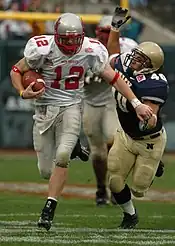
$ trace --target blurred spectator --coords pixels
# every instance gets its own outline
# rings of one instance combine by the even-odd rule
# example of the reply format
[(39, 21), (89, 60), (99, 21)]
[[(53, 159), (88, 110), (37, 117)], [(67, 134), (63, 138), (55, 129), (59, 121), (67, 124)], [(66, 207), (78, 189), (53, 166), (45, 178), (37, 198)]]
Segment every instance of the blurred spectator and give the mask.
[(30, 5), (31, 0), (21, 0), (21, 7), (20, 5), (21, 9), (20, 7), (21, 11), (27, 11), (28, 9), (29, 3)]
[[(32, 36), (37, 36), (42, 34), (45, 33), (45, 23), (41, 21), (29, 21), (30, 26), (31, 25), (33, 32), (32, 31)], [(27, 11), (30, 12), (42, 12), (41, 0), (32, 0), (31, 1), (28, 7)], [(42, 0), (43, 1), (45, 0)]]
[(8, 8), (10, 5), (12, 1), (13, 0), (3, 0), (4, 9), (8, 9)]
[(133, 39), (137, 42), (138, 42), (140, 36), (143, 31), (144, 27), (144, 24), (141, 22), (133, 18), (132, 18), (130, 22), (121, 29), (121, 34), (122, 36), (127, 37)]
[[(27, 22), (23, 21), (11, 20), (5, 20), (1, 22), (0, 27), (0, 39), (14, 38), (19, 39), (27, 39), (32, 32), (32, 30), (30, 26)], [(11, 12), (15, 12), (19, 11), (19, 5), (18, 1), (12, 1), (8, 10), (6, 11)]]
[(148, 5), (148, 0), (130, 0), (130, 6), (133, 8), (139, 8), (142, 7), (140, 8), (145, 7)]
[(104, 15), (111, 15), (111, 11), (107, 8), (105, 8), (103, 9), (101, 14)]
[(32, 0), (29, 2), (28, 9), (27, 11), (32, 12), (41, 12), (41, 0)]
[[(46, 21), (45, 24), (45, 33), (48, 34), (53, 34), (54, 32), (54, 21)], [(48, 6), (46, 6), (46, 10), (44, 11), (48, 12), (52, 12), (60, 14), (60, 6), (59, 4), (55, 4), (55, 5), (52, 10), (50, 5), (50, 8), (48, 4)]]
[(3, 11), (5, 9), (4, 6), (4, 0), (0, 0), (0, 11)]

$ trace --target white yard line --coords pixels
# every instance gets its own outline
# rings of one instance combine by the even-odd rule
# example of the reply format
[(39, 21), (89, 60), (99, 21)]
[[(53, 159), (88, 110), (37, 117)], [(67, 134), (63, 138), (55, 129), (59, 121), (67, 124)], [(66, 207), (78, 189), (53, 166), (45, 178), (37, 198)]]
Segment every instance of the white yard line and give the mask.
[[(82, 232), (89, 233), (101, 233), (105, 232), (110, 233), (114, 232), (121, 233), (119, 232), (127, 233), (125, 232), (136, 233), (154, 233), (167, 234), (171, 234), (175, 233), (175, 229), (170, 229), (172, 230), (167, 229), (163, 230), (159, 229), (136, 229), (132, 230), (128, 229), (111, 229), (97, 228), (81, 227), (79, 228), (65, 227), (65, 225), (69, 225), (66, 223), (53, 223), (53, 227), (52, 230), (55, 230), (60, 232), (61, 233), (78, 233)], [(15, 230), (14, 226), (25, 226), (20, 230), (31, 229), (36, 225), (36, 222), (30, 221), (31, 220), (27, 220), (25, 221), (0, 221), (0, 226), (6, 226), (10, 227), (9, 229), (13, 229)], [(3, 232), (3, 228), (0, 228), (0, 232), (2, 230)], [(4, 230), (9, 230), (7, 229), (9, 228), (4, 228)], [(37, 229), (34, 228), (35, 233)], [(64, 225), (64, 226), (60, 226), (60, 225)]]
[(58, 239), (52, 238), (54, 239), (48, 239), (36, 236), (23, 237), (19, 236), (20, 237), (14, 236), (7, 237), (1, 236), (0, 238), (0, 242), (23, 242), (34, 243), (38, 243), (43, 244), (41, 243), (54, 244), (77, 244), (79, 243), (84, 244), (88, 243), (99, 244), (107, 244), (126, 245), (174, 245), (175, 243), (175, 241), (173, 240), (164, 240), (158, 241), (150, 240), (144, 241), (140, 240), (138, 241), (124, 240), (118, 241), (116, 244), (116, 240), (104, 239), (100, 240), (96, 239), (83, 239), (75, 240), (77, 239), (70, 240), (62, 239)]
[[(163, 234), (155, 236), (152, 234), (153, 235), (144, 234), (140, 233), (139, 235), (135, 235), (126, 233), (118, 234), (112, 234), (104, 235), (93, 233), (77, 234), (76, 233), (69, 235), (68, 233), (60, 232), (59, 228), (53, 228), (51, 232), (51, 234), (47, 234), (47, 238), (49, 239), (54, 237), (55, 240), (62, 239), (68, 239), (68, 238), (72, 240), (77, 239), (81, 240), (85, 240), (87, 238), (93, 240), (99, 240), (106, 239), (110, 240), (114, 239), (125, 240), (123, 239), (138, 240), (164, 240), (175, 240), (175, 234), (174, 236), (170, 235), (165, 235)], [(34, 237), (35, 235), (33, 234), (38, 234), (38, 232), (42, 232), (40, 233), (44, 232), (38, 229), (31, 229), (30, 227), (28, 228), (23, 228), (19, 229), (15, 228), (11, 229), (1, 229), (1, 236), (6, 236), (6, 234), (10, 235), (10, 237), (13, 236), (9, 234), (13, 234), (15, 237), (21, 236), (23, 233), (28, 239), (28, 235), (29, 233), (30, 237)], [(52, 235), (54, 234), (52, 233), (57, 233), (58, 232), (59, 234)]]
[(87, 227), (79, 228), (66, 227), (67, 223), (54, 223), (52, 229), (48, 234), (45, 230), (41, 230), (36, 227), (36, 223), (29, 220), (24, 221), (0, 221), (0, 243), (4, 242), (9, 243), (14, 243), (12, 242), (20, 243), (24, 242), (29, 243), (47, 244), (62, 245), (74, 245), (78, 244), (82, 245), (91, 244), (104, 244), (108, 245), (112, 244), (117, 245), (153, 245), (157, 246), (162, 245), (175, 245), (175, 230), (166, 230), (144, 229), (127, 230), (115, 229), (91, 228)]
[[(113, 215), (93, 214), (95, 215), (86, 214), (88, 215), (82, 214), (69, 214), (55, 215), (56, 218), (66, 218), (64, 217), (71, 218), (95, 218), (93, 217), (98, 218), (121, 218), (122, 214), (120, 212), (119, 214)], [(38, 213), (6, 213), (8, 214), (4, 213), (2, 214), (0, 214), (0, 217), (8, 217), (6, 218), (13, 217), (36, 217), (41, 215)], [(170, 218), (173, 219), (175, 218), (175, 215), (157, 215), (143, 216), (142, 214), (141, 218), (145, 218), (160, 219)], [(0, 223), (2, 221), (1, 219)]]

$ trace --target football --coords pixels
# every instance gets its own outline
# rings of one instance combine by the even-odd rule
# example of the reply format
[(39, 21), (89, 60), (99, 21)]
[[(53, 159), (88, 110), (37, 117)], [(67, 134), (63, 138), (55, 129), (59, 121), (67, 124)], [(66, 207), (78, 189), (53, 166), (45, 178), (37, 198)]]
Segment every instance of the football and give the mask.
[(25, 89), (33, 82), (35, 82), (35, 83), (32, 88), (34, 92), (41, 90), (44, 86), (45, 88), (45, 83), (41, 74), (33, 70), (30, 70), (28, 71), (23, 74), (22, 81), (22, 83)]

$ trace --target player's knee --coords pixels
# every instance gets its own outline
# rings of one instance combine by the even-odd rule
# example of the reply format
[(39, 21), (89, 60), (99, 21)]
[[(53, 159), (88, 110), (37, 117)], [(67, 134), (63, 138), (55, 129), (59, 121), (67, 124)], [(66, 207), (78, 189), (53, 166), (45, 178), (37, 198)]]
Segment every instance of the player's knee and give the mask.
[(109, 186), (111, 191), (115, 193), (119, 193), (120, 192), (124, 189), (125, 185), (123, 177), (118, 174), (110, 173), (109, 176)]
[(145, 192), (140, 191), (136, 190), (134, 190), (136, 189), (132, 187), (131, 190), (132, 194), (136, 197), (140, 198), (145, 196)]
[(72, 148), (67, 147), (69, 146), (62, 145), (60, 146), (59, 147), (56, 153), (56, 160), (55, 162), (56, 166), (66, 168), (68, 167), (68, 165), (72, 151)]
[(134, 196), (138, 197), (142, 197), (146, 194), (145, 193), (149, 188), (152, 181), (154, 177), (155, 172), (151, 167), (143, 166), (136, 172), (136, 173), (133, 178), (132, 188), (131, 189)]

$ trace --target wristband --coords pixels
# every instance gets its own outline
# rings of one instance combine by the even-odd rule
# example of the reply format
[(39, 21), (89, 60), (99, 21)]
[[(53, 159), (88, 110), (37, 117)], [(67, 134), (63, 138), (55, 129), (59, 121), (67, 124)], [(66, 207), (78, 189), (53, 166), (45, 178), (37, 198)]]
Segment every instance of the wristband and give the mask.
[(21, 75), (23, 74), (21, 72), (17, 66), (12, 66), (12, 71)]
[(114, 85), (114, 84), (118, 79), (120, 75), (120, 73), (118, 72), (116, 72), (114, 77), (112, 81), (108, 84), (113, 85)]
[(25, 91), (21, 90), (19, 93), (20, 97), (23, 98), (23, 92)]
[(132, 105), (134, 109), (138, 107), (138, 106), (142, 104), (137, 98), (135, 98), (130, 101), (130, 102)]

